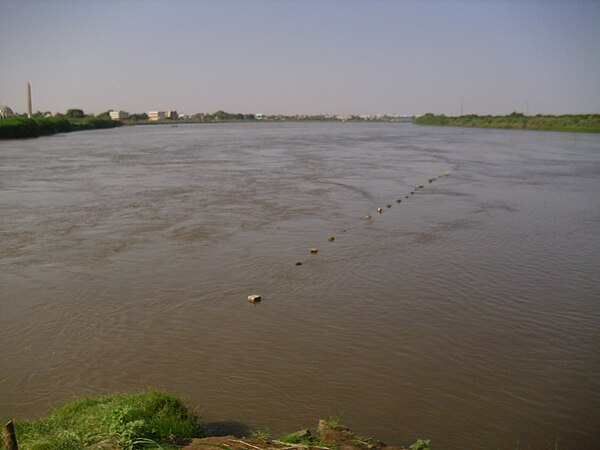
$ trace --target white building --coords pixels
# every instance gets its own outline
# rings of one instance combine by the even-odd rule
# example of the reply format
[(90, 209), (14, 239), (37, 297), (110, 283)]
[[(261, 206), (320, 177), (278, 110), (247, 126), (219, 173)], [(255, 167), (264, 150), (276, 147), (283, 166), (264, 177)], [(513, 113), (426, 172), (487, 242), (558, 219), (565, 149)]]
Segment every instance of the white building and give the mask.
[(0, 105), (0, 119), (2, 119), (12, 117), (15, 115), (11, 108), (8, 107), (8, 106), (1, 104)]
[(119, 121), (125, 120), (129, 119), (129, 113), (124, 111), (110, 111), (109, 115), (112, 120)]
[(164, 111), (150, 111), (146, 114), (148, 115), (148, 120), (150, 121), (154, 121), (165, 120), (166, 116), (166, 112)]
[(165, 117), (170, 120), (178, 120), (179, 116), (177, 112), (172, 110), (171, 111), (167, 111)]

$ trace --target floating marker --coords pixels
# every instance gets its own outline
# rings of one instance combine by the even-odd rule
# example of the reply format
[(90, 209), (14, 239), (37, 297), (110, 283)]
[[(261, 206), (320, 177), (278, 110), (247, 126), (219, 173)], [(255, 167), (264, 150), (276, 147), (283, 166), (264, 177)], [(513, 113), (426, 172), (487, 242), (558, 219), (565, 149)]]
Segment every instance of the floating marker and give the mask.
[(442, 174), (445, 176), (449, 176), (450, 175), (450, 171), (446, 171)]
[(418, 189), (423, 189), (424, 187), (424, 185), (419, 185), (415, 188)]
[(334, 236), (331, 235), (330, 234), (327, 238), (328, 241), (333, 242), (335, 240)]
[(296, 264), (296, 266), (300, 266), (304, 263), (300, 262), (296, 262), (295, 266)]
[(365, 219), (368, 220), (372, 219), (372, 216), (368, 214), (366, 216), (365, 214)]
[(402, 198), (398, 198), (396, 201), (397, 203), (401, 203), (402, 200), (400, 199)]
[(377, 208), (377, 211), (380, 215), (382, 213), (383, 209), (381, 208)]
[(318, 248), (314, 247), (316, 248), (311, 248), (310, 251), (311, 254), (317, 254), (318, 252)]
[(256, 294), (253, 294), (248, 296), (248, 301), (251, 303), (256, 303), (261, 301), (261, 296)]
[(391, 204), (387, 204), (386, 206), (387, 208), (391, 208), (393, 206)]

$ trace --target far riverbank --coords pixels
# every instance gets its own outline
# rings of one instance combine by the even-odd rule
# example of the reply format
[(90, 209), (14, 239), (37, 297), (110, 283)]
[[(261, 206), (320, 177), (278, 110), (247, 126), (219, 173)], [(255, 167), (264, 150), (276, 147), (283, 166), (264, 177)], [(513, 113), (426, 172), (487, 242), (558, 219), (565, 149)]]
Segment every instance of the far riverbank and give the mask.
[(560, 131), (573, 132), (600, 133), (600, 114), (564, 115), (557, 116), (551, 115), (544, 115), (528, 116), (516, 112), (509, 115), (501, 116), (482, 116), (474, 115), (452, 116), (426, 114), (414, 119), (413, 123), (417, 125), (447, 126), (464, 127), (535, 130), (544, 131)]
[(108, 119), (96, 117), (68, 118), (70, 117), (41, 117), (37, 118), (17, 117), (12, 117), (0, 120), (0, 139), (15, 139), (32, 138), (60, 133), (84, 130), (110, 128), (114, 128), (122, 125), (121, 123)]

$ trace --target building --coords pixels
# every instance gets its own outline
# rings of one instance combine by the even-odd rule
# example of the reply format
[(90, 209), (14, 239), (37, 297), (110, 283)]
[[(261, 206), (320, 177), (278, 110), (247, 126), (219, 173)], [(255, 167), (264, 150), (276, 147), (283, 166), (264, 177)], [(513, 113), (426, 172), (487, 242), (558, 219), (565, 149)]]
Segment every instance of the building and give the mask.
[(124, 111), (110, 111), (109, 115), (112, 120), (119, 121), (125, 120), (129, 119), (129, 113)]
[(178, 111), (167, 111), (165, 115), (166, 119), (171, 120), (178, 120), (179, 116), (177, 112)]
[(150, 121), (154, 121), (165, 120), (166, 118), (166, 112), (164, 111), (150, 111), (146, 114), (148, 115), (148, 120)]
[(0, 105), (0, 119), (8, 118), (11, 117), (15, 116), (14, 111), (13, 113), (12, 109), (5, 105), (1, 104)]

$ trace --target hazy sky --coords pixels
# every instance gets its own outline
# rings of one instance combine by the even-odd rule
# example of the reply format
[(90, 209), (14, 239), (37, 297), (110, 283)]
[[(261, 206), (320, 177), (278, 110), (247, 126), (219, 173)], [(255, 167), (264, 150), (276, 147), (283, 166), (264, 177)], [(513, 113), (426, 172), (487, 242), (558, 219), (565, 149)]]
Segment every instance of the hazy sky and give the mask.
[(77, 107), (96, 114), (109, 109), (123, 109), (131, 113), (159, 109), (174, 109), (186, 113), (225, 111), (252, 113), (285, 113), (420, 114), (430, 112), (454, 115), (463, 113), (502, 114), (518, 111), (530, 113), (600, 113), (600, 0), (578, 1), (475, 0), (467, 1), (282, 0), (160, 1), (55, 1), (0, 0), (0, 101), (18, 112), (26, 111), (26, 81), (32, 84), (34, 110), (61, 112)]

